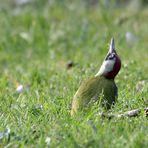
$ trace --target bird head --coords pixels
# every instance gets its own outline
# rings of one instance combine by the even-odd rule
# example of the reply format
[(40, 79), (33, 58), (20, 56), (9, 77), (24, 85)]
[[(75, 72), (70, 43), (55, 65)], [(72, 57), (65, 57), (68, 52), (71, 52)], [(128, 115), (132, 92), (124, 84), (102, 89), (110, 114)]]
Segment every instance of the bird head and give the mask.
[(117, 54), (116, 50), (115, 49), (115, 45), (114, 38), (112, 38), (111, 41), (108, 53), (101, 66), (101, 67), (96, 75), (97, 76), (103, 76), (109, 79), (114, 79), (115, 77), (118, 73), (121, 67), (121, 61), (118, 55)]

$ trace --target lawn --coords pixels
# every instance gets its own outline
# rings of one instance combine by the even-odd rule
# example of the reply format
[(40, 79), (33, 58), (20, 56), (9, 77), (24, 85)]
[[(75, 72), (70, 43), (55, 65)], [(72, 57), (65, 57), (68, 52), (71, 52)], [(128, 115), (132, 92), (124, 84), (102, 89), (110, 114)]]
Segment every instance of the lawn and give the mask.
[[(143, 108), (148, 107), (148, 45), (148, 29), (147, 25), (148, 19), (148, 6), (140, 6), (136, 3), (125, 5), (110, 3), (109, 4), (99, 3), (94, 4), (76, 0), (72, 2), (66, 0), (60, 1), (43, 1), (39, 0), (24, 4), (18, 4), (8, 0), (4, 2), (1, 0), (0, 13), (0, 109), (0, 147), (76, 147), (127, 148), (146, 148), (148, 144), (148, 120), (144, 113)], [(100, 117), (98, 113), (104, 110), (98, 104), (94, 104), (90, 110), (84, 114), (80, 113), (74, 117), (70, 117), (70, 111), (72, 98), (80, 84), (83, 80), (96, 74), (108, 50), (111, 37), (114, 37), (116, 44), (116, 49), (122, 60), (122, 67), (116, 79), (118, 90), (118, 100), (114, 108), (109, 111), (113, 113), (120, 113), (137, 108), (142, 110), (138, 117), (128, 118), (129, 117), (108, 119)], [(24, 86), (18, 90), (16, 88)]]

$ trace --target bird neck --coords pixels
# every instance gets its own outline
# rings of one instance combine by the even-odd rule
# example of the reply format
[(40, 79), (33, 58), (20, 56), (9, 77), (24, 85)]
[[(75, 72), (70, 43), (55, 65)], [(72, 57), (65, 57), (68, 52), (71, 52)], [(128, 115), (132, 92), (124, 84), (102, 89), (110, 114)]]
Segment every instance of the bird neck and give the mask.
[(98, 72), (95, 76), (103, 76), (108, 79), (114, 79), (115, 77), (118, 73), (121, 67), (121, 61), (119, 57), (117, 56), (118, 57), (114, 60), (110, 60), (104, 61), (102, 65), (101, 66), (101, 67)]

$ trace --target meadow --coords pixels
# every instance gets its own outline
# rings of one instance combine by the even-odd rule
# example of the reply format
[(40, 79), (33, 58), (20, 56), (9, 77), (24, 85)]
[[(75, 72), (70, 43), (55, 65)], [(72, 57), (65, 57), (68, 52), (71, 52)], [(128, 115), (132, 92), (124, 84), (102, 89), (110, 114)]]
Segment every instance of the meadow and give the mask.
[(42, 1), (38, 0), (24, 4), (16, 4), (5, 1), (5, 4), (0, 6), (0, 147), (72, 147), (123, 148), (146, 148), (148, 145), (148, 120), (143, 110), (138, 117), (128, 118), (128, 117), (108, 119), (100, 117), (98, 113), (103, 110), (98, 104), (94, 104), (88, 112), (79, 114), (74, 117), (70, 117), (70, 111), (72, 98), (80, 84), (84, 80), (96, 74), (108, 50), (110, 39), (114, 37), (116, 44), (116, 49), (122, 60), (122, 67), (116, 79), (118, 90), (118, 100), (110, 112), (115, 113), (120, 113), (137, 108), (142, 110), (148, 106), (148, 45), (148, 6), (133, 4), (123, 5), (111, 3), (109, 5), (101, 3), (88, 3), (84, 1), (69, 1), (65, 0), (61, 1)]

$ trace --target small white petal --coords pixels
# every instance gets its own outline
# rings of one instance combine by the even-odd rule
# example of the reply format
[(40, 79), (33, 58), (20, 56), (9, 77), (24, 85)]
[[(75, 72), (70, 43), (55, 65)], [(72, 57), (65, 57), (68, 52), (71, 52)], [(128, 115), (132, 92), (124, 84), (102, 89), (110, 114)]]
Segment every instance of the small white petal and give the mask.
[(47, 145), (50, 145), (51, 141), (51, 138), (50, 137), (46, 137), (46, 140), (45, 141)]
[(19, 94), (20, 93), (23, 91), (23, 85), (19, 85), (16, 90)]

